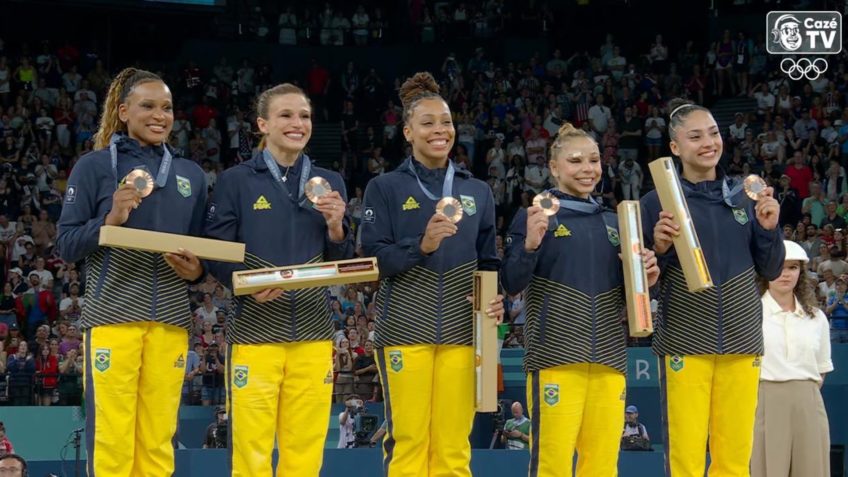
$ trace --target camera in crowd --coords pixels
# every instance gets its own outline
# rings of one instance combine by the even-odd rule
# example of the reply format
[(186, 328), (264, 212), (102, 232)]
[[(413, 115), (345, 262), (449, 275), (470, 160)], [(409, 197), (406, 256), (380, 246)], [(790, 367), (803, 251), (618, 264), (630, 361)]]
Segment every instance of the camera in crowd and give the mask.
[(348, 419), (353, 419), (353, 432), (355, 437), (354, 441), (348, 443), (348, 448), (361, 447), (372, 447), (370, 439), (379, 426), (379, 417), (368, 413), (363, 401), (356, 395), (350, 395), (345, 401), (348, 414)]

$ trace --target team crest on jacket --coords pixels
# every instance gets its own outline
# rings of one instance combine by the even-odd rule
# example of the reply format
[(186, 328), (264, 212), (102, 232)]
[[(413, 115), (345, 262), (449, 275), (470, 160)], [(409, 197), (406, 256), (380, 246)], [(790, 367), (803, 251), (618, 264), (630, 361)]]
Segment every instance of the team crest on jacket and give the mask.
[(749, 221), (748, 215), (745, 209), (741, 208), (734, 208), (733, 211), (734, 217), (737, 222), (742, 225), (744, 225)]
[(620, 238), (618, 230), (612, 227), (608, 226), (606, 227), (607, 231), (608, 239), (612, 246), (617, 247), (620, 245)]
[(183, 197), (187, 197), (191, 196), (192, 191), (191, 190), (191, 183), (189, 179), (176, 174), (177, 187), (178, 191)]
[(402, 352), (398, 350), (394, 350), (389, 352), (389, 361), (391, 369), (396, 372), (400, 372), (403, 367), (403, 359)]
[(466, 215), (470, 216), (475, 215), (477, 211), (476, 204), (475, 200), (473, 196), (460, 195), (460, 199), (462, 207)]
[(241, 388), (245, 387), (248, 382), (248, 366), (240, 366), (234, 366), (233, 377), (233, 383), (236, 387)]
[(97, 348), (95, 352), (94, 364), (96, 369), (101, 372), (104, 372), (110, 368), (111, 362), (111, 349), (107, 349)]
[(543, 394), (544, 392), (544, 401), (550, 406), (556, 405), (559, 401), (559, 388), (558, 384), (545, 384)]
[(403, 205), (402, 208), (403, 211), (418, 209), (420, 208), (420, 204), (411, 196), (410, 195)]
[(572, 234), (570, 230), (564, 224), (560, 224), (555, 230), (554, 233), (554, 237), (570, 237)]

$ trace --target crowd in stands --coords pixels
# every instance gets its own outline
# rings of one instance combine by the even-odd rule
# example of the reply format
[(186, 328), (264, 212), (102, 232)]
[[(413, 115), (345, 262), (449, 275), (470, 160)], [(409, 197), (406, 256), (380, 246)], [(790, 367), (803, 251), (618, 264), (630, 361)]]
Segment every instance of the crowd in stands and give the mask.
[[(724, 172), (732, 177), (760, 173), (776, 190), (786, 237), (802, 244), (811, 256), (810, 273), (819, 290), (822, 306), (833, 320), (833, 341), (848, 342), (848, 179), (845, 168), (848, 157), (848, 72), (844, 55), (833, 56), (826, 74), (813, 81), (790, 81), (767, 55), (763, 38), (752, 38), (751, 33), (727, 31), (707, 44), (667, 45), (660, 33), (648, 44), (628, 44), (611, 34), (593, 51), (571, 51), (563, 44), (546, 54), (531, 51), (523, 62), (502, 62), (481, 46), (469, 58), (449, 53), (440, 64), (422, 65), (435, 73), (453, 113), (456, 132), (455, 162), (491, 186), (497, 206), (498, 250), (502, 253), (511, 218), (519, 208), (527, 207), (535, 194), (551, 186), (547, 162), (550, 141), (565, 120), (593, 135), (601, 148), (604, 174), (594, 196), (611, 208), (621, 199), (637, 199), (651, 188), (646, 163), (667, 153), (667, 100), (682, 95), (708, 107), (725, 98), (749, 98), (750, 108), (738, 111), (733, 123), (724, 127)], [(55, 247), (57, 221), (70, 172), (78, 158), (91, 150), (100, 107), (113, 72), (95, 50), (82, 50), (71, 43), (0, 41), (0, 255), (0, 275), (4, 278), (0, 312), (0, 401), (16, 404), (78, 404), (82, 361), (78, 323), (86, 292), (80, 264), (64, 263)], [(335, 71), (314, 60), (299, 81), (311, 97), (316, 121), (340, 124), (341, 158), (314, 158), (332, 165), (346, 179), (354, 224), (361, 220), (363, 192), (369, 179), (392, 170), (410, 153), (401, 133), (401, 110), (396, 97), (401, 77), (384, 77), (366, 66), (344, 61)], [(171, 143), (184, 155), (201, 165), (213, 194), (218, 172), (251, 156), (257, 144), (255, 116), (250, 107), (256, 93), (278, 81), (270, 65), (222, 56), (215, 65), (183, 64), (161, 72), (172, 89), (177, 107)], [(376, 283), (333, 288), (332, 312), (336, 330), (336, 396), (358, 393), (365, 401), (382, 399), (373, 356)], [(227, 324), (232, 302), (231, 292), (210, 279), (190, 289), (195, 323), (186, 356), (185, 402), (217, 405), (223, 403)], [(301, 43), (370, 45), (382, 40), (377, 32), (386, 25), (379, 10), (358, 6), (342, 15), (330, 5), (254, 13), (257, 37), (292, 45)], [(461, 25), (481, 37), (503, 31), (503, 1), (492, 0), (445, 9), (413, 1), (410, 23), (419, 26), (422, 37)], [(503, 347), (522, 347), (525, 299), (522, 293), (508, 297)], [(521, 21), (546, 21), (543, 10)]]

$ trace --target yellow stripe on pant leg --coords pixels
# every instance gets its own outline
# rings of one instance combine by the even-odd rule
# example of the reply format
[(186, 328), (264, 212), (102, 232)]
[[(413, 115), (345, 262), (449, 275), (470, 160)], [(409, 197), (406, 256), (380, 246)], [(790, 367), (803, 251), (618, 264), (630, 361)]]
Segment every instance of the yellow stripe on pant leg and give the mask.
[(670, 469), (670, 474), (666, 477), (703, 477), (706, 464), (706, 445), (709, 423), (710, 403), (714, 371), (715, 355), (691, 355), (687, 356), (666, 356), (661, 378), (665, 381), (666, 398), (665, 421), (667, 425), (667, 465)]
[(93, 429), (87, 429), (87, 433), (93, 433), (93, 441), (89, 435), (88, 450), (89, 459), (88, 472), (90, 477), (130, 477), (135, 457), (135, 442), (139, 372), (142, 362), (142, 339), (145, 323), (125, 323), (127, 324), (97, 326), (89, 330), (86, 349), (87, 359), (86, 368), (91, 372), (87, 375), (86, 404), (90, 420), (93, 415)]
[(617, 468), (624, 415), (624, 407), (626, 395), (624, 374), (614, 369), (600, 364), (589, 364), (588, 388), (580, 431), (577, 441), (578, 462), (576, 474), (582, 476), (613, 477), (617, 475)]
[(572, 463), (578, 435), (582, 424), (588, 389), (589, 364), (571, 364), (540, 370), (538, 374), (538, 390), (539, 394), (538, 409), (533, 416), (538, 416), (538, 469), (536, 473), (531, 473), (531, 477), (569, 477), (573, 476)]
[(753, 355), (721, 355), (716, 357), (717, 362), (713, 383), (710, 428), (710, 452), (711, 462), (709, 472), (709, 477), (736, 477), (749, 476), (749, 466), (752, 453), (760, 370), (760, 358)]
[(475, 414), (475, 352), (472, 346), (438, 345), (435, 354), (430, 435), (429, 465), (431, 477), (470, 477), (471, 446), (469, 440)]
[(274, 446), (278, 415), (279, 390), (282, 382), (286, 357), (286, 350), (282, 344), (229, 344), (230, 363), (228, 367), (230, 374), (227, 382), (231, 408), (230, 421), (232, 468), (232, 477), (252, 477), (272, 475), (272, 454)]
[(185, 329), (170, 325), (153, 322), (145, 323), (147, 329), (143, 337), (143, 356), (138, 389), (138, 413), (136, 423), (135, 463), (133, 477), (156, 477), (170, 475), (174, 472), (174, 458), (173, 439), (176, 433), (181, 391), (185, 373), (185, 359), (188, 349), (188, 335)]
[(279, 401), (277, 421), (279, 457), (276, 474), (281, 477), (296, 476), (318, 476), (322, 465), (324, 448), (329, 424), (333, 386), (332, 373), (332, 343), (328, 341), (310, 341), (312, 342), (290, 343), (282, 345), (286, 350), (286, 360)]
[(428, 461), (433, 381), (433, 367), (436, 345), (410, 345), (377, 349), (380, 375), (384, 388), (384, 401), (388, 433), (384, 440), (384, 477), (429, 477)]

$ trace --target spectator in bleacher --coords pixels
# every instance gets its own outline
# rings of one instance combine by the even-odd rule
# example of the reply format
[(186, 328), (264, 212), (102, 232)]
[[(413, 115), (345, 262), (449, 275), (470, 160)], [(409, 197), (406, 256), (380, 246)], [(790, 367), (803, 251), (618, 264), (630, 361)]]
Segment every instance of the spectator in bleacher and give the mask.
[(217, 405), (225, 402), (224, 397), (225, 367), (225, 356), (220, 352), (218, 343), (212, 341), (206, 350), (202, 365), (201, 365), (203, 372), (202, 403), (205, 407), (211, 404)]
[(211, 326), (217, 322), (217, 313), (218, 309), (213, 302), (211, 293), (205, 292), (203, 295), (203, 304), (195, 312), (196, 318), (198, 322), (207, 323)]
[(59, 344), (59, 355), (67, 355), (72, 350), (77, 350), (80, 348), (81, 344), (80, 336), (78, 328), (75, 324), (69, 324), (67, 327), (67, 332), (61, 337), (61, 341)]
[[(567, 122), (560, 130), (551, 148), (550, 168), (557, 187), (551, 190), (561, 205), (553, 226), (541, 207), (534, 206), (515, 215), (508, 239), (509, 247), (501, 270), (504, 289), (513, 295), (527, 288), (527, 351), (525, 355), (525, 367), (528, 371), (529, 407), (537, 445), (531, 447), (531, 474), (552, 475), (562, 468), (561, 458), (571, 459), (576, 451), (578, 455), (577, 473), (591, 475), (613, 475), (618, 461), (621, 417), (624, 405), (620, 395), (625, 386), (625, 338), (615, 302), (621, 300), (620, 291), (623, 284), (617, 239), (604, 224), (609, 218), (592, 196), (604, 174), (597, 142), (584, 130), (578, 130)], [(656, 282), (659, 272), (654, 252), (642, 250), (650, 285)], [(566, 328), (592, 331), (571, 333), (571, 344), (563, 347), (544, 337), (563, 334)], [(567, 325), (568, 309), (587, 309), (577, 323)], [(590, 283), (580, 271), (591, 268), (602, 271)], [(572, 235), (594, 245), (581, 246), (569, 239)], [(547, 315), (540, 315), (541, 301), (546, 301)], [(600, 336), (619, 336), (600, 342), (594, 338)], [(597, 351), (592, 353), (580, 351), (589, 348)], [(572, 266), (562, 267), (567, 260)]]
[(53, 338), (48, 341), (47, 345), (41, 347), (36, 360), (36, 383), (38, 391), (39, 401), (39, 405), (44, 406), (48, 406), (58, 402), (58, 391), (57, 387), (59, 368), (59, 343), (57, 339)]
[(363, 353), (357, 356), (354, 363), (353, 371), (355, 384), (353, 391), (369, 400), (376, 400), (375, 385), (375, 381), (377, 377), (377, 368), (374, 353), (374, 346), (373, 342), (369, 340), (365, 340)]
[[(9, 460), (13, 461), (16, 459), (6, 459), (4, 458), (10, 455), (10, 454), (14, 454), (14, 448), (10, 440), (6, 431), (5, 424), (2, 422), (0, 422), (0, 462), (8, 462)], [(9, 468), (5, 464), (4, 467)]]
[(6, 282), (3, 286), (2, 296), (0, 296), (0, 322), (8, 326), (13, 323), (17, 323), (15, 301), (15, 297), (13, 293), (13, 286), (10, 282)]
[[(736, 213), (725, 203), (721, 177), (716, 169), (724, 147), (719, 129), (709, 109), (676, 98), (670, 102), (669, 134), (671, 151), (681, 159), (684, 190), (699, 190), (698, 194), (686, 192), (688, 204), (710, 270), (724, 270), (723, 275), (714, 275), (712, 280), (722, 283), (722, 301), (709, 304), (689, 291), (678, 264), (664, 267), (662, 288), (668, 291), (660, 297), (658, 308), (659, 324), (653, 338), (654, 351), (663, 359), (661, 378), (668, 397), (662, 409), (671, 446), (666, 447), (667, 466), (672, 475), (703, 473), (706, 465), (704, 447), (708, 438), (712, 459), (709, 471), (742, 476), (748, 472), (751, 453), (759, 371), (757, 364), (762, 353), (762, 313), (756, 303), (749, 303), (756, 273), (769, 279), (776, 279), (783, 265), (784, 247), (778, 223), (779, 207), (771, 189), (754, 205), (748, 200), (738, 205)], [(657, 194), (651, 191), (642, 201), (643, 219), (647, 242), (665, 260), (675, 260), (672, 239), (678, 232), (672, 214), (661, 210)], [(716, 326), (733, 316), (734, 328)], [(704, 241), (703, 236), (720, 236), (720, 240)]]
[(645, 141), (648, 151), (649, 159), (647, 160), (652, 161), (658, 158), (660, 153), (660, 149), (662, 145), (663, 131), (666, 126), (665, 120), (659, 116), (659, 110), (656, 106), (652, 106), (650, 115), (645, 121)]
[(838, 230), (846, 228), (846, 222), (844, 218), (837, 214), (837, 203), (834, 201), (829, 201), (825, 207), (825, 216), (821, 223), (821, 227), (832, 226), (836, 230)]
[(7, 362), (6, 370), (9, 376), (9, 401), (12, 406), (32, 405), (32, 379), (35, 373), (35, 363), (32, 356), (29, 352), (27, 341), (21, 340), (18, 345), (15, 353), (10, 355)]
[(635, 162), (633, 158), (628, 158), (619, 165), (618, 172), (623, 196), (624, 200), (636, 200), (640, 199), (644, 176), (641, 167)]
[(342, 337), (337, 341), (337, 345), (334, 350), (334, 372), (336, 375), (333, 393), (335, 402), (340, 403), (344, 402), (344, 397), (353, 392), (354, 386), (354, 377), (353, 375), (355, 358), (351, 350), (349, 339)]
[(833, 372), (828, 322), (821, 310), (817, 308), (813, 291), (804, 271), (808, 256), (798, 244), (787, 241), (785, 262), (780, 277), (767, 283), (761, 282), (763, 311), (764, 354), (761, 367), (753, 454), (751, 460), (751, 477), (762, 477), (780, 475), (830, 475), (830, 442), (827, 415), (820, 392), (826, 373)]
[(16, 303), (17, 314), (25, 326), (23, 332), (25, 336), (33, 336), (40, 325), (46, 322), (52, 323), (55, 319), (57, 313), (55, 299), (53, 292), (42, 289), (40, 276), (35, 270), (29, 273), (29, 280), (30, 288), (22, 295), (17, 298)]
[(787, 167), (785, 174), (790, 176), (790, 186), (798, 191), (798, 196), (803, 199), (802, 204), (802, 214), (810, 214), (812, 224), (821, 229), (825, 214), (825, 207), (828, 201), (825, 196), (820, 183), (816, 181), (808, 181), (804, 190), (807, 195), (797, 188), (797, 184), (802, 184), (805, 177), (811, 177), (811, 172), (808, 167), (803, 166), (806, 170), (800, 169), (794, 178), (790, 173), (797, 167)]
[(192, 349), (187, 352), (185, 363), (185, 376), (182, 393), (182, 402), (191, 405), (196, 405), (201, 403), (201, 391), (203, 383), (203, 369), (205, 366), (205, 355), (203, 347), (201, 343), (195, 342)]

